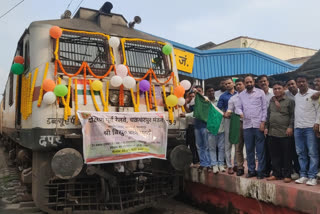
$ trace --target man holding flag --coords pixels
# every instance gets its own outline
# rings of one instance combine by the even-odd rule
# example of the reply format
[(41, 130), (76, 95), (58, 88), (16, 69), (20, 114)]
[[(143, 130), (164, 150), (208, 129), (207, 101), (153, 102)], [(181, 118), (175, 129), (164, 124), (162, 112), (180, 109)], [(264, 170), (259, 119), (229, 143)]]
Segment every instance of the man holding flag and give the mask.
[(234, 88), (234, 83), (232, 79), (227, 77), (224, 81), (226, 91), (220, 96), (217, 107), (223, 111), (224, 113), (224, 132), (225, 156), (226, 162), (228, 169), (228, 174), (232, 174), (234, 173), (232, 165), (231, 152), (232, 145), (229, 140), (230, 120), (230, 118), (227, 113), (228, 107), (228, 103), (229, 99), (237, 93)]
[[(239, 101), (236, 105), (236, 113), (240, 115), (243, 119), (244, 138), (246, 149), (247, 156), (248, 174), (247, 176), (248, 178), (257, 176), (258, 179), (263, 179), (264, 177), (265, 164), (264, 135), (264, 129), (267, 113), (266, 101), (265, 94), (262, 90), (254, 87), (255, 83), (252, 76), (248, 76), (244, 79), (246, 90), (239, 94)], [(258, 167), (256, 172), (255, 153), (255, 149), (256, 149), (258, 160)]]

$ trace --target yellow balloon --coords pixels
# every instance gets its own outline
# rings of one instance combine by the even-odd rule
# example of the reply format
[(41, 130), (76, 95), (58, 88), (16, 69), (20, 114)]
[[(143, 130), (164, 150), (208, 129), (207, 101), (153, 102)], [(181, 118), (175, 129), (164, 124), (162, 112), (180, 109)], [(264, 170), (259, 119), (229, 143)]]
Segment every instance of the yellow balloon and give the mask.
[(92, 86), (91, 84), (93, 90), (96, 91), (100, 91), (102, 89), (103, 85), (101, 81), (97, 80), (96, 80), (92, 82)]
[(177, 96), (173, 95), (169, 95), (166, 99), (166, 102), (169, 107), (173, 107), (177, 105), (178, 104), (178, 100)]

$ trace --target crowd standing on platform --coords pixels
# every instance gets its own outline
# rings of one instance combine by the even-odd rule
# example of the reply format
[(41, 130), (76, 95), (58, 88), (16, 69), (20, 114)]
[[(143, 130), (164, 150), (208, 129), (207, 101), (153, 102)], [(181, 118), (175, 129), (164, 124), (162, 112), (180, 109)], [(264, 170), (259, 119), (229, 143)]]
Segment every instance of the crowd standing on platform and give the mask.
[[(246, 178), (256, 177), (260, 179), (265, 178), (269, 181), (282, 180), (287, 184), (293, 180), (298, 184), (316, 185), (319, 174), (320, 134), (319, 130), (320, 116), (320, 76), (313, 80), (314, 90), (309, 87), (307, 76), (299, 75), (294, 79), (290, 79), (286, 82), (275, 81), (270, 89), (268, 76), (264, 75), (255, 78), (249, 75), (242, 79), (225, 78), (220, 83), (220, 91), (215, 91), (213, 86), (207, 86), (204, 92), (201, 86), (195, 86), (186, 96), (185, 110), (189, 125), (187, 132), (187, 143), (192, 152), (193, 160), (191, 167), (195, 167), (200, 171), (205, 170), (211, 173), (225, 172), (239, 176), (244, 175), (246, 166), (247, 168)], [(218, 133), (215, 135), (208, 131), (205, 122), (193, 117), (193, 112), (195, 104), (195, 97), (197, 93), (203, 95), (207, 101), (219, 108), (224, 113)], [(232, 133), (229, 119), (234, 115), (240, 116), (240, 132), (235, 143), (230, 140)], [(234, 157), (232, 157), (232, 145), (234, 145)], [(245, 155), (248, 165), (244, 166)]]

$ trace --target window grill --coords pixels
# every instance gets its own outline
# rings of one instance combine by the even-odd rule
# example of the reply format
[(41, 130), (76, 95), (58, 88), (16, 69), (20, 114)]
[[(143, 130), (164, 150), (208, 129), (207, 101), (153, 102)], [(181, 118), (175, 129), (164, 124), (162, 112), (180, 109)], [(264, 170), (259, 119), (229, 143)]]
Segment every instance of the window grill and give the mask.
[(64, 32), (59, 40), (59, 58), (63, 66), (67, 73), (76, 73), (80, 67), (83, 62), (86, 61), (90, 67), (93, 72), (97, 75), (102, 75), (106, 73), (112, 63), (110, 55), (108, 42), (107, 38), (102, 36), (96, 35), (91, 35), (89, 36), (85, 34), (77, 33)]
[[(163, 45), (156, 43), (150, 43), (138, 41), (125, 41), (124, 44), (125, 55), (126, 59), (126, 63), (129, 68), (131, 73), (133, 73), (138, 76), (143, 76), (151, 67), (157, 76), (162, 77), (166, 77), (171, 71), (171, 64), (167, 56), (162, 53), (162, 49)], [(120, 54), (122, 54), (122, 60), (124, 57), (122, 52), (120, 49)]]

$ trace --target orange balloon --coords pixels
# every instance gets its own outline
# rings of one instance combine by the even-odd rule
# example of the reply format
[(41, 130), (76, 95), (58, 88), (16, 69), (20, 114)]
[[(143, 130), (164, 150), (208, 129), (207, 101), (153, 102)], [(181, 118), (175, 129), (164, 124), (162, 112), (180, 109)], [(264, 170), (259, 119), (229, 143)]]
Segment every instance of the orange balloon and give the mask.
[(42, 85), (43, 89), (44, 90), (48, 92), (51, 91), (53, 91), (56, 85), (54, 81), (50, 79), (45, 79), (47, 80), (44, 80)]
[(14, 60), (15, 63), (24, 64), (24, 58), (21, 56), (16, 56), (15, 55)]
[(185, 91), (184, 87), (179, 85), (180, 86), (177, 86), (174, 90), (174, 95), (178, 97), (179, 98), (184, 96), (185, 92)]
[(57, 26), (52, 26), (54, 27), (51, 27), (49, 32), (51, 37), (55, 39), (56, 39), (60, 38), (62, 34), (62, 30), (61, 28)]

